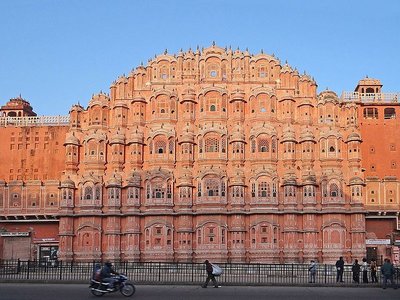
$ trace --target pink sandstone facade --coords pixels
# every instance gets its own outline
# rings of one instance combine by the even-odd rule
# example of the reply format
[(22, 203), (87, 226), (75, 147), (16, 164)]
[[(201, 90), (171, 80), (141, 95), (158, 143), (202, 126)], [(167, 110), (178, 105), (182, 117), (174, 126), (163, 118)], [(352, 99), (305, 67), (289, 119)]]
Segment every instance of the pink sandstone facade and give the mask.
[[(6, 156), (1, 162), (5, 167), (0, 172), (0, 213), (4, 215), (1, 224), (6, 236), (25, 220), (34, 227), (47, 222), (58, 227), (58, 235), (51, 237), (48, 245), (58, 247), (58, 258), (64, 260), (118, 259), (133, 261), (190, 261), (201, 262), (207, 259), (223, 262), (266, 262), (270, 263), (301, 262), (316, 258), (321, 262), (332, 262), (342, 255), (348, 261), (366, 256), (366, 220), (364, 164), (362, 160), (362, 130), (360, 126), (360, 101), (353, 99), (344, 100), (329, 90), (317, 94), (317, 85), (311, 77), (281, 63), (276, 57), (264, 54), (251, 55), (248, 51), (223, 49), (214, 45), (209, 48), (172, 55), (165, 53), (150, 60), (147, 66), (139, 66), (127, 76), (122, 76), (110, 86), (110, 94), (101, 93), (93, 96), (86, 110), (78, 104), (71, 108), (68, 125), (28, 127), (31, 136), (48, 136), (52, 151), (37, 153), (40, 166), (24, 173), (18, 167), (12, 178), (10, 170), (20, 163), (18, 157), (12, 164)], [(0, 128), (1, 138), (8, 140), (27, 130), (21, 126)], [(30, 206), (29, 197), (36, 188), (39, 208)], [(26, 159), (29, 164), (35, 165), (36, 154)], [(392, 207), (398, 210), (399, 204), (397, 197)], [(13, 207), (15, 194), (20, 201)], [(39, 227), (34, 231), (39, 237), (41, 232)], [(16, 153), (6, 150), (10, 157)], [(56, 209), (49, 209), (51, 201)], [(50, 161), (52, 166), (42, 165)]]

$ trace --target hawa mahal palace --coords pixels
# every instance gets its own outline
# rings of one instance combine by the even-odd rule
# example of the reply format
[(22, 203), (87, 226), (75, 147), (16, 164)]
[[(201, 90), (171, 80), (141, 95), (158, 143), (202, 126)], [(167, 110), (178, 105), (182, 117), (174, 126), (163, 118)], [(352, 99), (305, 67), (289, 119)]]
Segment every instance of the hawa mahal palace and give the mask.
[(318, 93), (316, 81), (306, 73), (302, 74), (272, 55), (220, 48), (214, 44), (207, 48), (157, 56), (113, 82), (108, 93), (95, 94), (86, 107), (73, 104), (68, 116), (36, 116), (28, 101), (18, 97), (7, 102), (0, 110), (0, 258), (90, 261), (94, 259), (173, 262), (201, 262), (207, 259), (220, 262), (262, 262), (271, 263), (304, 262), (315, 258), (320, 262), (334, 262), (342, 255), (348, 263), (356, 258), (389, 257), (398, 263), (400, 240), (400, 150), (399, 93), (383, 93), (381, 81), (367, 77), (359, 81), (354, 91), (338, 95), (329, 89)]

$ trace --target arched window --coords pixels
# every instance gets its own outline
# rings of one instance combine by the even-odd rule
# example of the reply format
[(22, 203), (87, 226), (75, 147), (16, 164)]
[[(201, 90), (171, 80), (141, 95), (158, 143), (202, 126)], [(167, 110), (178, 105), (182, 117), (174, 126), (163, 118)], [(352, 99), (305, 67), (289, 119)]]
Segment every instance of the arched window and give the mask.
[(272, 139), (272, 146), (271, 144), (272, 153), (275, 153), (276, 151), (276, 139), (274, 136)]
[(211, 105), (210, 107), (210, 111), (216, 111), (216, 106), (215, 105)]
[(329, 149), (329, 152), (335, 152), (335, 149), (332, 145)]
[(259, 139), (258, 142), (258, 152), (269, 152), (269, 143), (267, 139)]
[(150, 183), (147, 183), (146, 190), (146, 198), (149, 199), (150, 198), (151, 188)]
[(219, 180), (215, 178), (210, 178), (205, 180), (205, 184), (206, 192), (208, 196), (219, 196)]
[(261, 197), (265, 198), (266, 197), (270, 197), (270, 187), (268, 183), (266, 182), (260, 182), (258, 186), (258, 196)]
[(166, 142), (162, 140), (157, 140), (155, 143), (155, 149), (156, 153), (157, 153), (161, 154), (166, 152)]
[(175, 140), (171, 139), (169, 141), (169, 154), (173, 154), (174, 148), (174, 141)]
[(84, 194), (84, 198), (87, 200), (91, 200), (93, 196), (93, 191), (92, 187), (88, 186), (86, 188), (85, 186)]
[(259, 66), (258, 72), (259, 70), (258, 75), (260, 78), (265, 78), (267, 75), (266, 68), (265, 66), (261, 66), (260, 68)]
[(161, 184), (157, 183), (155, 183), (152, 188), (152, 194), (153, 198), (159, 199), (164, 198), (165, 192)]
[(100, 185), (96, 185), (95, 192), (95, 198), (96, 200), (100, 200), (101, 196), (101, 187)]
[(253, 137), (251, 140), (251, 152), (254, 153), (255, 153), (256, 145), (255, 139)]
[(172, 186), (170, 182), (168, 182), (167, 185), (167, 198), (170, 198), (168, 199), (172, 198)]
[(376, 108), (364, 108), (363, 113), (364, 118), (367, 119), (378, 119), (378, 109)]
[(219, 150), (219, 142), (217, 138), (207, 138), (205, 141), (205, 152), (218, 152)]
[(128, 194), (127, 192), (128, 196), (128, 199), (133, 199), (135, 196), (135, 191), (134, 189), (136, 188), (130, 187), (128, 189)]
[(396, 117), (395, 108), (385, 108), (384, 111), (384, 119), (395, 119)]
[(221, 140), (221, 152), (224, 153), (226, 152), (226, 139), (224, 136)]
[(337, 184), (334, 183), (330, 185), (330, 196), (333, 197), (338, 197), (339, 195), (339, 190)]
[(164, 80), (168, 78), (169, 72), (168, 67), (164, 66), (160, 67), (160, 78)]
[(109, 197), (110, 199), (114, 199), (115, 197), (115, 189), (114, 188), (110, 188), (108, 192), (109, 192)]

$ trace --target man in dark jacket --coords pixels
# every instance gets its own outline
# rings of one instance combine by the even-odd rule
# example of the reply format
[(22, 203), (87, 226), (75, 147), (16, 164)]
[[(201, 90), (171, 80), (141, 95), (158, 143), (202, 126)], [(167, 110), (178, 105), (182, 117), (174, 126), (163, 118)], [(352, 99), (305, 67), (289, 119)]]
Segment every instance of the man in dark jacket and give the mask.
[(104, 265), (101, 270), (101, 277), (103, 282), (108, 282), (109, 284), (107, 290), (112, 291), (114, 288), (114, 284), (116, 281), (113, 276), (115, 275), (119, 275), (113, 268), (111, 262), (109, 262), (107, 261)]
[(359, 263), (358, 264), (358, 259), (355, 259), (355, 261), (352, 266), (353, 279), (354, 283), (355, 283), (359, 284), (360, 282), (359, 283), (360, 275), (360, 271), (361, 267)]
[(211, 279), (214, 285), (214, 288), (218, 288), (222, 286), (218, 286), (217, 282), (213, 273), (213, 267), (211, 263), (207, 260), (204, 263), (206, 264), (207, 278), (205, 282), (202, 286), (203, 288), (207, 288), (209, 282)]
[(340, 257), (338, 261), (337, 261), (335, 265), (337, 270), (337, 273), (336, 282), (344, 282), (343, 279), (344, 266), (344, 262), (343, 257)]
[(385, 258), (384, 263), (381, 268), (381, 272), (383, 276), (383, 289), (386, 289), (387, 283), (387, 281), (390, 281), (393, 288), (397, 288), (395, 284), (393, 278), (394, 273), (395, 275), (395, 269), (393, 265), (390, 261), (390, 259), (386, 259)]

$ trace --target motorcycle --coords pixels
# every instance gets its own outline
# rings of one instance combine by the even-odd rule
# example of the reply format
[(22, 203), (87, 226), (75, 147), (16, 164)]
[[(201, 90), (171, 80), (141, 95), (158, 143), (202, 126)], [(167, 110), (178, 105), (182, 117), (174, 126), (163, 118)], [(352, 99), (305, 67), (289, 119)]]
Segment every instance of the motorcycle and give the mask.
[(123, 295), (127, 297), (131, 296), (135, 293), (136, 289), (134, 285), (130, 282), (128, 280), (127, 276), (123, 275), (118, 275), (113, 277), (115, 280), (114, 284), (114, 288), (111, 290), (108, 289), (109, 283), (100, 281), (93, 279), (91, 279), (90, 285), (91, 293), (96, 296), (99, 297), (103, 296), (104, 294), (117, 292), (118, 291)]

